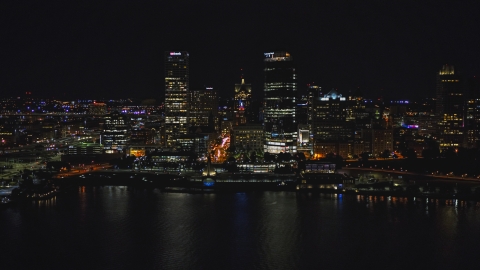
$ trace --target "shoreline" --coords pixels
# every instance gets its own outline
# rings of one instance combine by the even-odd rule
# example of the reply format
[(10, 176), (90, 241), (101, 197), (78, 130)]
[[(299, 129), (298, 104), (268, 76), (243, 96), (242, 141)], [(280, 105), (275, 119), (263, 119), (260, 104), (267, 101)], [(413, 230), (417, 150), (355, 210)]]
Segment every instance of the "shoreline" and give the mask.
[[(458, 182), (454, 180), (448, 182), (444, 179), (423, 179), (421, 184), (418, 179), (411, 183), (410, 180), (404, 180), (403, 186), (389, 186), (387, 181), (381, 182), (383, 186), (376, 184), (356, 184), (342, 189), (318, 188), (311, 188), (299, 189), (297, 179), (293, 179), (287, 183), (279, 184), (282, 182), (218, 182), (213, 186), (204, 186), (202, 181), (190, 181), (190, 176), (170, 174), (153, 174), (150, 172), (95, 172), (89, 177), (82, 178), (78, 177), (55, 179), (55, 184), (61, 187), (66, 185), (73, 186), (127, 186), (136, 188), (155, 189), (159, 188), (162, 192), (203, 193), (222, 193), (264, 191), (283, 191), (303, 193), (348, 194), (371, 196), (413, 197), (422, 198), (471, 200), (480, 201), (480, 190), (473, 187), (456, 186)], [(108, 178), (107, 173), (111, 176), (116, 178)], [(202, 177), (198, 175), (194, 177)], [(387, 191), (385, 187), (389, 188)]]
[[(295, 192), (301, 194), (326, 194), (393, 197), (475, 201), (480, 202), (480, 186), (467, 181), (469, 185), (461, 185), (457, 179), (449, 181), (445, 179), (433, 179), (432, 177), (420, 179), (403, 179), (403, 183), (398, 186), (389, 181), (383, 181), (371, 184), (360, 183), (350, 184), (338, 189), (332, 188), (300, 188), (299, 178), (289, 175), (276, 175), (275, 180), (265, 181), (259, 181), (253, 177), (243, 181), (218, 181), (212, 186), (205, 186), (201, 175), (197, 174), (180, 175), (169, 173), (157, 173), (146, 171), (95, 171), (77, 175), (73, 175), (62, 178), (54, 178), (50, 179), (54, 191), (45, 196), (10, 196), (10, 201), (1, 205), (11, 205), (20, 201), (33, 201), (49, 199), (56, 196), (69, 193), (81, 186), (123, 186), (151, 190), (158, 189), (162, 192), (171, 193), (212, 194), (273, 191)], [(252, 177), (250, 173), (243, 175)]]

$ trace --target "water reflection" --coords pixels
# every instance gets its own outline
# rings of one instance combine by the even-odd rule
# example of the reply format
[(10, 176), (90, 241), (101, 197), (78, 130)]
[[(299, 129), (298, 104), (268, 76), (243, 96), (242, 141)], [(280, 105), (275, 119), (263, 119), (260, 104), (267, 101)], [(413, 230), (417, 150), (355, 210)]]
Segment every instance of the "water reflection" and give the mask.
[(39, 200), (36, 200), (32, 201), (32, 205), (33, 205), (40, 208), (48, 207), (52, 207), (56, 206), (56, 197), (51, 197), (51, 198)]
[[(414, 261), (416, 266), (432, 269), (449, 267), (458, 268), (466, 258), (471, 264), (479, 261), (472, 250), (480, 250), (480, 245), (477, 240), (480, 236), (480, 203), (451, 199), (430, 199), (426, 198), (343, 194), (320, 194), (285, 192), (260, 192), (203, 194), (163, 193), (158, 190), (148, 190), (123, 187), (79, 187), (78, 192), (1, 211), (0, 236), (10, 242), (6, 258), (9, 268), (71, 268), (72, 262), (79, 268), (89, 268), (89, 262), (95, 262), (95, 268), (238, 269), (316, 269), (320, 266), (327, 268), (360, 268), (393, 265), (397, 268), (408, 268)], [(60, 261), (43, 260), (52, 254), (59, 254)], [(32, 255), (30, 261), (21, 260), (25, 251)], [(47, 238), (50, 244), (44, 245)], [(90, 258), (84, 261), (77, 258)]]

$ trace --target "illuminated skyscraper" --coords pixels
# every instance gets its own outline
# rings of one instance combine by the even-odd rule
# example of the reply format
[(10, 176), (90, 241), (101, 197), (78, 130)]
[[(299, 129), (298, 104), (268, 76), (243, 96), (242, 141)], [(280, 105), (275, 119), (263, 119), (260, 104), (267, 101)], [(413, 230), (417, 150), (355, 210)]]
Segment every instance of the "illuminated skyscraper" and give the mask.
[(129, 137), (129, 133), (128, 135), (130, 129), (128, 117), (124, 114), (120, 114), (120, 113), (116, 111), (109, 114), (104, 117), (104, 122), (103, 129), (100, 135), (100, 144), (103, 144), (105, 153), (121, 153), (125, 150)]
[(246, 84), (243, 77), (240, 84), (235, 84), (235, 92), (234, 101), (235, 99), (234, 108), (235, 125), (244, 124), (247, 122), (247, 117), (246, 112), (250, 110), (251, 96), (251, 84)]
[(264, 103), (264, 117), (265, 141), (264, 152), (275, 153), (286, 152), (295, 153), (297, 141), (296, 104), (297, 87), (295, 70), (291, 55), (287, 52), (271, 52), (265, 54), (265, 66)]
[(217, 92), (211, 87), (206, 87), (205, 89), (197, 90), (191, 90), (189, 93), (190, 98), (189, 105), (190, 108), (189, 113), (189, 121), (192, 126), (207, 126), (211, 125), (213, 129), (217, 126), (218, 120), (218, 99)]
[(347, 106), (348, 104), (346, 98), (333, 89), (323, 96), (314, 98), (312, 103), (312, 132), (316, 142), (338, 142), (353, 141), (353, 123), (347, 121)]
[(165, 53), (165, 140), (164, 145), (168, 147), (172, 147), (176, 144), (176, 139), (181, 135), (187, 134), (188, 128), (188, 101), (189, 79), (189, 56), (188, 52), (169, 52), (171, 51)]
[(308, 84), (307, 94), (306, 98), (307, 108), (307, 117), (306, 115), (307, 120), (305, 124), (307, 124), (309, 128), (310, 132), (312, 129), (312, 124), (314, 112), (313, 109), (314, 100), (322, 96), (322, 89), (320, 86), (312, 84)]
[(480, 147), (480, 78), (476, 77), (468, 78), (467, 87), (468, 92), (467, 99), (466, 121), (467, 135), (467, 147)]
[(439, 118), (438, 123), (438, 130), (440, 142), (440, 149), (445, 149), (451, 147), (457, 148), (463, 146), (465, 140), (464, 125), (464, 118), (465, 108), (464, 104), (465, 100), (465, 89), (463, 80), (459, 73), (455, 71), (453, 66), (444, 65), (437, 75), (437, 87), (436, 91), (437, 97), (436, 110), (436, 114)]

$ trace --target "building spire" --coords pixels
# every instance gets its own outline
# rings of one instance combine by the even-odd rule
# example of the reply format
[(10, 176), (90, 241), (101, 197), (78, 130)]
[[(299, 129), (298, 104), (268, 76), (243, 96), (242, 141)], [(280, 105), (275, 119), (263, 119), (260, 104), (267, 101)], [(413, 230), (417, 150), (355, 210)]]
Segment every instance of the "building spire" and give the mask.
[(241, 84), (244, 84), (244, 79), (243, 68), (240, 68), (241, 74), (241, 82), (242, 80)]

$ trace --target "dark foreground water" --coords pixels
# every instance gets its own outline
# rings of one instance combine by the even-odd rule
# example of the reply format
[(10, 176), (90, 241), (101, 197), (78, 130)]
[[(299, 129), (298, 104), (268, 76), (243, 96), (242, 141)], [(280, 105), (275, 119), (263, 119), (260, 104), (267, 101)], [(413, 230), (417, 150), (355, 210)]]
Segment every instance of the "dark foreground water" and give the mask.
[(149, 191), (124, 187), (80, 187), (78, 193), (63, 194), (51, 200), (24, 204), (0, 210), (0, 269), (368, 269), (457, 269), (461, 268), (476, 269), (480, 264), (480, 204), (473, 202), (360, 196), (353, 195), (309, 194), (290, 192), (266, 192), (202, 194), (161, 193), (157, 190)]

